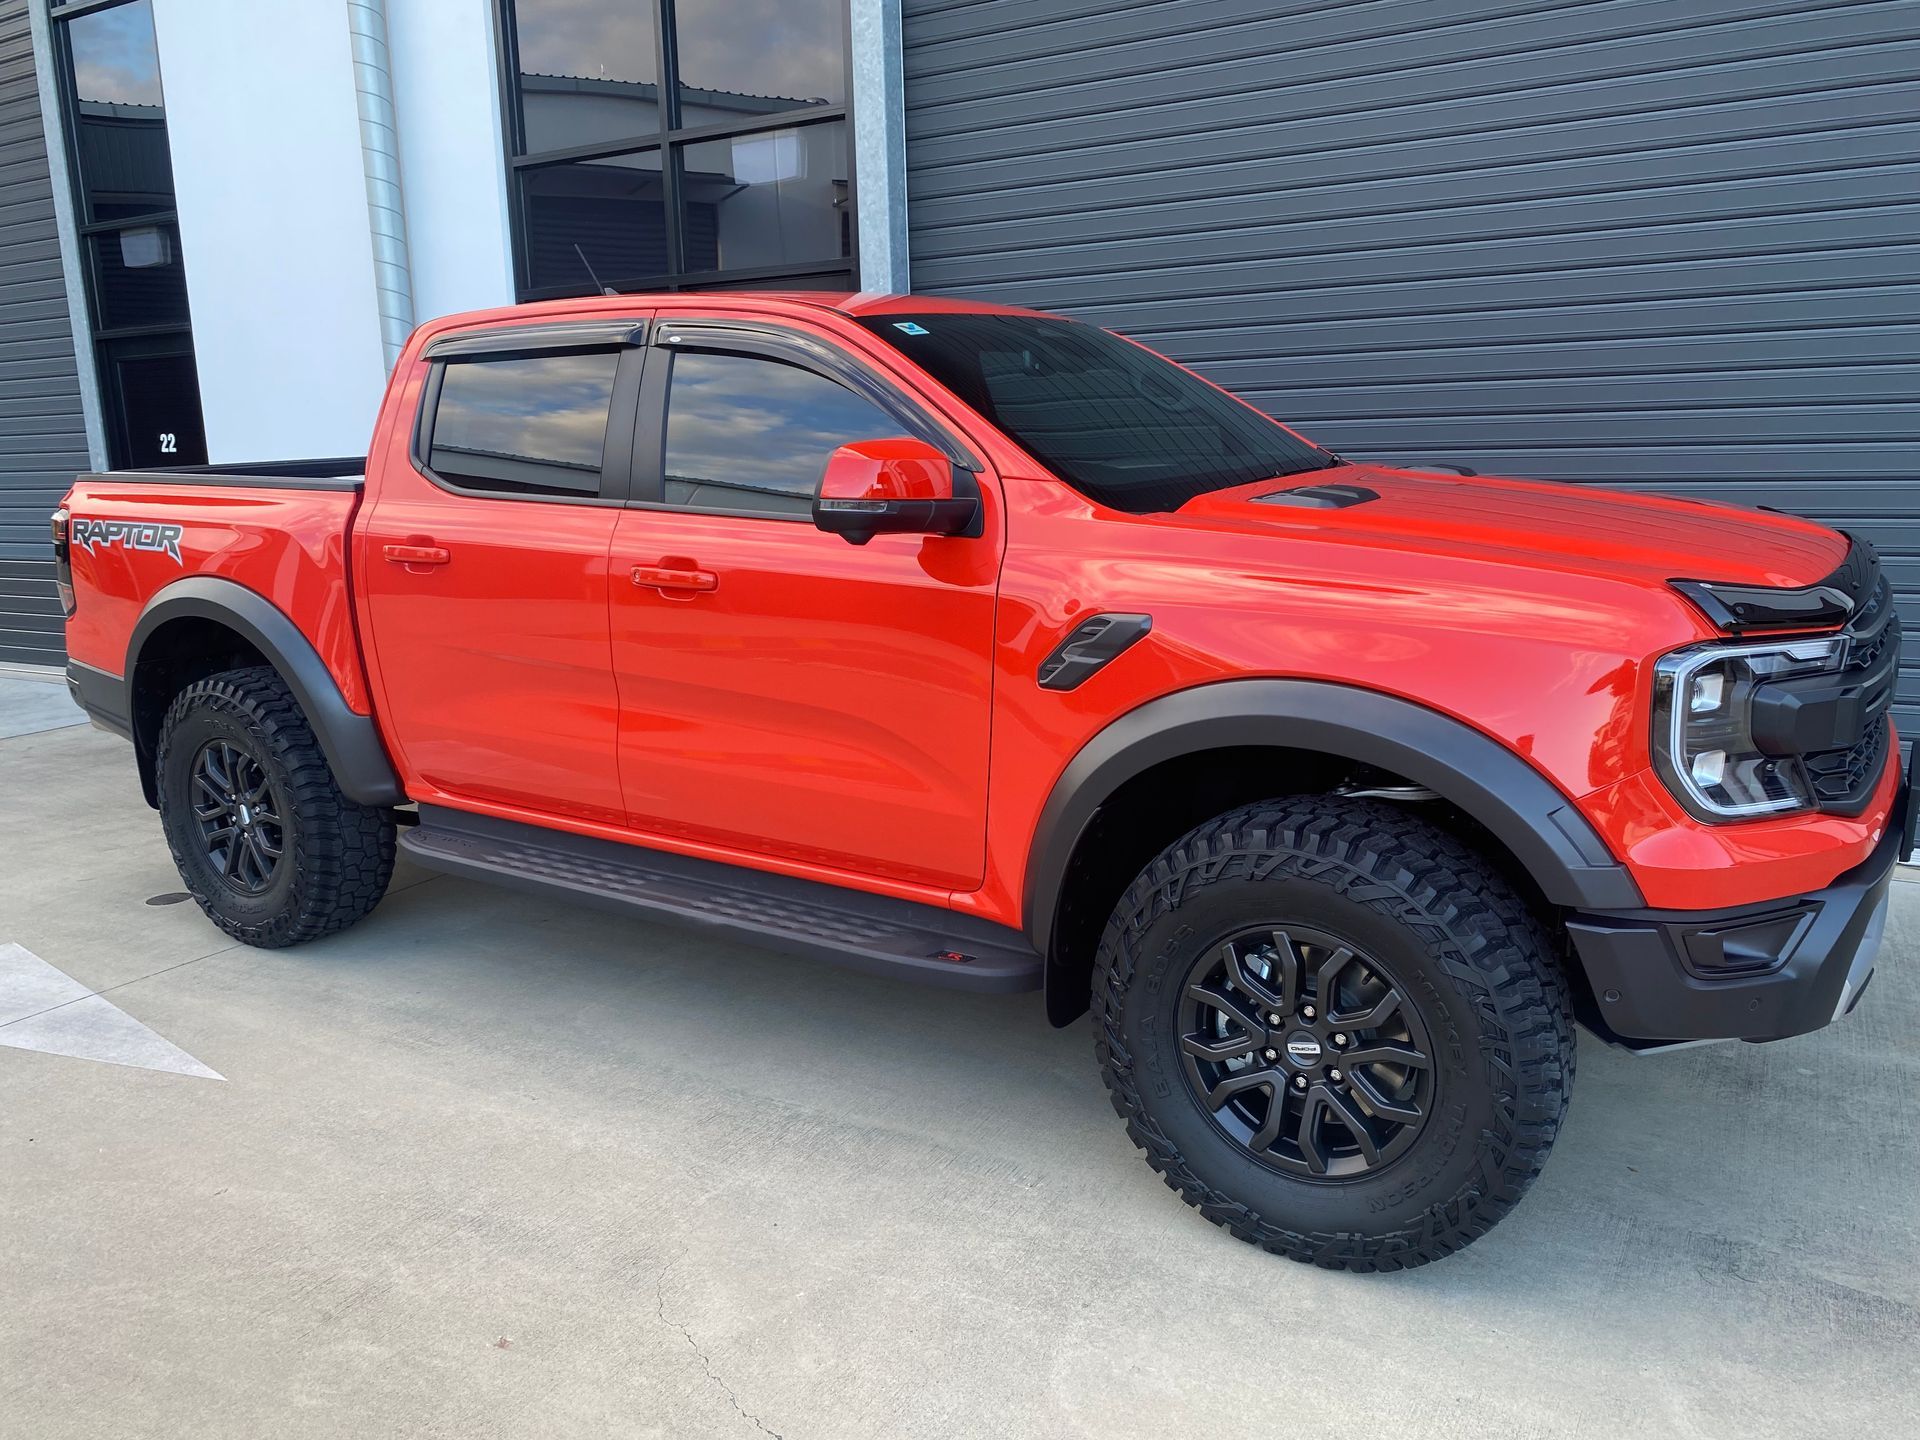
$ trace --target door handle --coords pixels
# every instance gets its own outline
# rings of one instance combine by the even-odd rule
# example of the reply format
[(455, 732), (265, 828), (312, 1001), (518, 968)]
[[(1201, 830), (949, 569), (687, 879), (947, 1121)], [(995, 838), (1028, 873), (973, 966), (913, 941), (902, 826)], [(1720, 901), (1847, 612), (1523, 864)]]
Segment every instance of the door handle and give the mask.
[(712, 572), (688, 566), (661, 564), (657, 565), (635, 565), (631, 571), (631, 580), (634, 585), (663, 591), (711, 592), (717, 589), (717, 576)]
[(382, 550), (386, 560), (408, 566), (436, 566), (450, 563), (450, 552), (443, 547), (421, 544), (386, 544)]

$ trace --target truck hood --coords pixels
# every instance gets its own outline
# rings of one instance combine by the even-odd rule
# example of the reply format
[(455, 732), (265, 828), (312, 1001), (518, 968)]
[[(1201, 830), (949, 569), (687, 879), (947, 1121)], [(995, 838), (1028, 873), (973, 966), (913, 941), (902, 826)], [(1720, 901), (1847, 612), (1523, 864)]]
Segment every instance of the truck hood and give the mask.
[[(1287, 534), (1349, 535), (1385, 546), (1481, 555), (1506, 562), (1662, 583), (1674, 577), (1780, 587), (1809, 585), (1831, 574), (1846, 556), (1847, 539), (1830, 529), (1796, 517), (1698, 501), (1631, 493), (1580, 484), (1446, 475), (1351, 463), (1334, 469), (1272, 479), (1196, 497), (1177, 513), (1195, 522), (1257, 527)], [(1327, 508), (1307, 508), (1260, 498), (1323, 486), (1358, 487), (1377, 496)]]

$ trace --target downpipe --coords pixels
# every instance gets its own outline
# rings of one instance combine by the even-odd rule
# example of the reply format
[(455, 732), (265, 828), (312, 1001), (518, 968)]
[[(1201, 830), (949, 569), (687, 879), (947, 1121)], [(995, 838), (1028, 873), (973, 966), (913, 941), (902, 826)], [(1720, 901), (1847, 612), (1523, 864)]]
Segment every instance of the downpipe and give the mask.
[(414, 327), (414, 302), (389, 47), (387, 41), (386, 0), (346, 0), (348, 14), (378, 312), (386, 369), (391, 373)]

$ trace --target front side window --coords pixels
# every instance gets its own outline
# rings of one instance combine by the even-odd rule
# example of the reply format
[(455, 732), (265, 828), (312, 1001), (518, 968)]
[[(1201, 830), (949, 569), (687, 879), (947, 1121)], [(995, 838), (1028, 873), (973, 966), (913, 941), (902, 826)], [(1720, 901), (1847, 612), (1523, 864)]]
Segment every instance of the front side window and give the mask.
[(431, 425), (429, 463), (436, 474), (464, 488), (511, 494), (591, 498), (600, 492), (606, 432), (619, 354), (611, 351), (447, 363)]
[(770, 284), (854, 289), (846, 0), (500, 0), (513, 60), (513, 83), (507, 99), (521, 300), (602, 292)]
[(1201, 493), (1334, 466), (1338, 459), (1162, 357), (1095, 327), (1054, 317), (949, 313), (863, 317), (860, 323), (924, 369), (1069, 485), (1099, 504), (1135, 514), (1174, 510)]
[(691, 351), (673, 353), (665, 431), (664, 474), (666, 503), (678, 507), (794, 517), (807, 517), (832, 452), (846, 443), (897, 436), (903, 427), (880, 407), (830, 379), (798, 366), (752, 356)]

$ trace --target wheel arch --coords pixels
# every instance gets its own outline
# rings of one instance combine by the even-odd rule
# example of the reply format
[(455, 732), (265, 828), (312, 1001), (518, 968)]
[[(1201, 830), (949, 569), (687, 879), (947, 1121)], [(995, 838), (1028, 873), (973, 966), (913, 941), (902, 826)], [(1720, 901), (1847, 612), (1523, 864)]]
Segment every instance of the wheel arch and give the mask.
[(124, 672), (124, 712), (129, 716), (142, 785), (149, 805), (157, 804), (154, 758), (160, 721), (181, 684), (231, 666), (227, 662), (269, 664), (288, 685), (320, 744), (342, 793), (360, 805), (388, 807), (406, 802), (405, 792), (371, 717), (352, 710), (318, 652), (293, 621), (263, 596), (232, 581), (197, 575), (176, 581), (151, 597), (132, 629)]
[[(1587, 819), (1551, 781), (1509, 748), (1450, 716), (1384, 693), (1322, 681), (1265, 679), (1217, 682), (1161, 697), (1117, 718), (1085, 744), (1058, 778), (1044, 806), (1027, 859), (1022, 924), (1046, 963), (1047, 1015), (1058, 1026), (1084, 1012), (1091, 956), (1061, 952), (1061, 916), (1075, 869), (1100, 811), (1130, 784), (1166, 767), (1214, 753), (1245, 767), (1253, 789), (1298, 770), (1307, 789), (1319, 788), (1339, 765), (1364, 766), (1431, 790), (1502, 848), (1533, 891), (1549, 905), (1593, 909), (1632, 908), (1642, 903), (1638, 886)], [(1269, 798), (1247, 793), (1233, 803)]]

